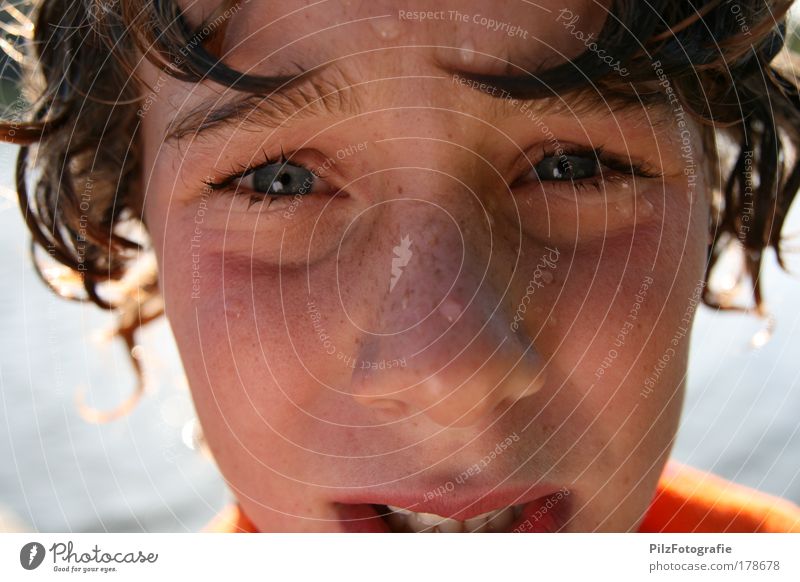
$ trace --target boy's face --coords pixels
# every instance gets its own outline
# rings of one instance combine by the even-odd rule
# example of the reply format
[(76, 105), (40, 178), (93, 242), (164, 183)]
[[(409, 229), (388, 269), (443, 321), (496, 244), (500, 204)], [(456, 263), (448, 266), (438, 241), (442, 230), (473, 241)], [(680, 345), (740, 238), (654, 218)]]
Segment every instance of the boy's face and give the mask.
[[(647, 108), (604, 103), (602, 94), (526, 103), (479, 91), (454, 71), (520, 75), (584, 51), (606, 16), (593, 2), (319, 2), (253, 0), (234, 5), (211, 27), (225, 25), (224, 51), (228, 65), (257, 75), (291, 74), (327, 63), (297, 92), (276, 97), (277, 108), (240, 108), (225, 122), (208, 123), (202, 115), (245, 95), (220, 86), (181, 84), (148, 65), (150, 87), (142, 104), (147, 223), (157, 252), (162, 290), (206, 439), (244, 511), (261, 531), (378, 531), (429, 528), (433, 517), (377, 518), (385, 504), (462, 520), (509, 506), (485, 527), (505, 531), (632, 530), (646, 510), (678, 425), (689, 344), (688, 331), (703, 277), (709, 206), (700, 170), (700, 134), (686, 117), (681, 127), (671, 105)], [(211, 190), (230, 174), (282, 158), (288, 159)], [(189, 14), (196, 23), (209, 14), (216, 1), (192, 4)], [(190, 132), (173, 140), (176, 123)], [(440, 529), (465, 527), (448, 520)], [(601, 148), (599, 169), (592, 148)]]

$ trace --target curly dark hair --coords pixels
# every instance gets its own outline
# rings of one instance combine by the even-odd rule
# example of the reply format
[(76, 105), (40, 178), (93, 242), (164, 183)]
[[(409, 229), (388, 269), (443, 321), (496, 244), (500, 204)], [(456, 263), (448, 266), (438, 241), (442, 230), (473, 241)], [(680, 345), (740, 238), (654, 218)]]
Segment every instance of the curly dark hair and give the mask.
[[(194, 83), (210, 80), (240, 91), (269, 96), (277, 87), (298, 82), (303, 75), (271, 79), (243, 74), (227, 66), (218, 50), (226, 26), (219, 14), (235, 5), (235, 0), (226, 0), (201, 24), (193, 28), (173, 0), (37, 0), (25, 3), (24, 13), (10, 5), (5, 9), (16, 25), (3, 27), (14, 36), (3, 45), (11, 52), (18, 52), (25, 71), (24, 92), (28, 106), (0, 126), (0, 139), (21, 145), (15, 174), (20, 207), (31, 234), (35, 264), (54, 260), (67, 268), (83, 291), (42, 275), (44, 281), (61, 294), (120, 312), (119, 333), (133, 349), (135, 329), (162, 313), (154, 268), (139, 268), (147, 250), (147, 237), (142, 235), (142, 204), (137, 111), (142, 102), (142, 83), (135, 77), (136, 61), (143, 55), (173, 77)], [(778, 55), (791, 66), (784, 47), (789, 0), (635, 1), (613, 0), (595, 48), (542, 73), (491, 77), (491, 84), (520, 99), (600, 90), (606, 98), (636, 98), (644, 102), (664, 102), (666, 85), (685, 112), (701, 122), (713, 197), (706, 279), (712, 273), (722, 252), (736, 244), (744, 250), (740, 281), (749, 280), (756, 309), (761, 312), (763, 301), (759, 275), (764, 249), (773, 247), (782, 266), (781, 229), (800, 182), (800, 93), (790, 66), (777, 66)], [(702, 300), (715, 308), (731, 308), (723, 296), (706, 286)], [(725, 151), (717, 147), (720, 137), (727, 138)], [(597, 55), (614, 55), (613, 65)], [(623, 77), (617, 73), (622, 66), (629, 74)], [(139, 362), (133, 361), (141, 381)]]

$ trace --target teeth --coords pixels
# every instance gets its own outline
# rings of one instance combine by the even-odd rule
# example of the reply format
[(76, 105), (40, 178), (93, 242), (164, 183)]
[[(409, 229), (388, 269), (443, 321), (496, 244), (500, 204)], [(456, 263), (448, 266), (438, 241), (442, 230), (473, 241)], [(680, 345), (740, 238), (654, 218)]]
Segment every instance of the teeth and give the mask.
[(448, 533), (471, 532), (506, 532), (521, 514), (522, 506), (518, 505), (487, 512), (469, 519), (463, 522), (429, 513), (419, 513), (394, 506), (386, 506), (390, 512), (384, 516), (386, 521), (393, 532), (435, 532)]
[(394, 513), (385, 514), (384, 517), (393, 532), (406, 532), (408, 529), (408, 512), (400, 508), (391, 506), (387, 506), (389, 510)]
[(463, 525), (461, 521), (445, 518), (438, 523), (437, 528), (439, 532), (444, 533), (459, 533), (463, 532)]
[(487, 518), (491, 517), (495, 512), (489, 512), (479, 515), (465, 521), (464, 524), (465, 531), (470, 532), (478, 533), (486, 531), (486, 524)]
[(413, 513), (414, 517), (425, 527), (429, 527), (437, 525), (443, 518), (435, 514), (427, 513)]
[(409, 525), (412, 531), (419, 532), (432, 530), (433, 528), (442, 518), (434, 514), (410, 512), (408, 519)]
[(491, 519), (487, 519), (487, 527), (489, 532), (503, 532), (507, 531), (515, 521), (514, 512), (513, 508), (509, 507), (496, 513)]

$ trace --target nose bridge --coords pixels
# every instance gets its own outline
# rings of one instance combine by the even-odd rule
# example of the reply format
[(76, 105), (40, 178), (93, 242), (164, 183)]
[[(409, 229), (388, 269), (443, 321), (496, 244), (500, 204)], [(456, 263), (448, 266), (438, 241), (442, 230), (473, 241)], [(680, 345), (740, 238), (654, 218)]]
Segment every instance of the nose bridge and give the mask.
[(503, 402), (516, 400), (534, 392), (542, 383), (540, 357), (517, 333), (512, 332), (503, 297), (508, 281), (494, 281), (491, 261), (497, 239), (488, 210), (465, 189), (450, 185), (446, 191), (410, 193), (382, 208), (376, 231), (380, 233), (371, 259), (386, 262), (390, 276), (383, 286), (377, 285), (370, 329), (362, 334), (357, 358), (364, 364), (353, 371), (351, 385), (353, 396), (362, 404), (403, 414), (423, 413), (443, 426), (464, 426), (473, 424)]
[(485, 251), (491, 244), (491, 236), (484, 217), (481, 225), (480, 205), (466, 195), (459, 201), (449, 204), (440, 199), (409, 197), (391, 205), (384, 214), (380, 230), (386, 234), (385, 242), (391, 245), (391, 279), (389, 283), (389, 292), (384, 301), (384, 316), (413, 320), (426, 311), (432, 310), (458, 285), (466, 293), (470, 287), (477, 287), (476, 277), (485, 278), (490, 257)]

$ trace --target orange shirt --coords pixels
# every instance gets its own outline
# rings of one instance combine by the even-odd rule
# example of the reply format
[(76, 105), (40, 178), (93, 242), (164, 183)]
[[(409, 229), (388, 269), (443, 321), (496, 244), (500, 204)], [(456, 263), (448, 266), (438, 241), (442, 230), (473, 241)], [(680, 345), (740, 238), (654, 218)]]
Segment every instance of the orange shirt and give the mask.
[[(766, 494), (675, 462), (669, 461), (660, 480), (653, 500), (639, 528), (639, 532), (659, 532), (672, 533), (695, 532), (699, 533), (734, 532), (800, 532), (800, 507), (786, 500)], [(203, 530), (207, 532), (257, 532), (255, 527), (236, 504), (231, 504), (216, 516)]]
[(660, 479), (655, 496), (639, 528), (639, 532), (681, 533), (685, 532), (702, 533), (733, 532), (744, 533), (773, 533), (800, 532), (800, 507), (786, 500), (726, 480), (711, 474), (671, 461), (667, 465)]

